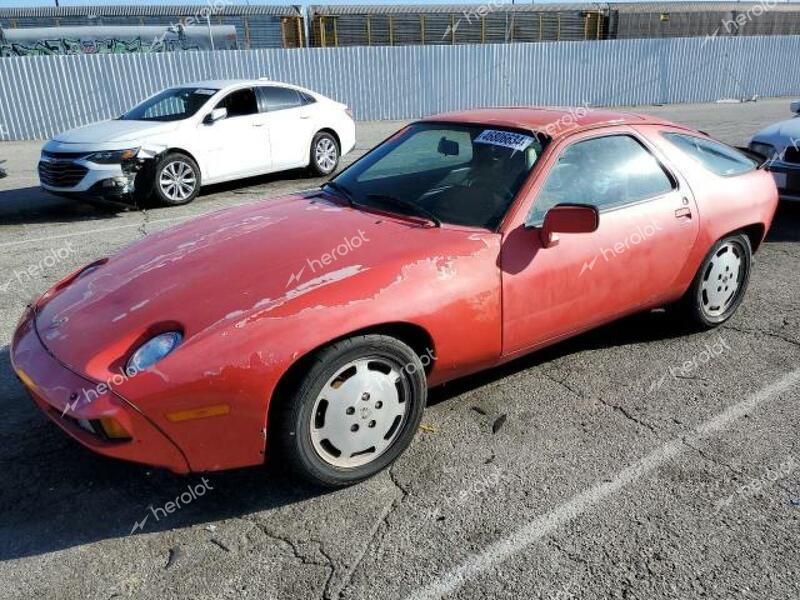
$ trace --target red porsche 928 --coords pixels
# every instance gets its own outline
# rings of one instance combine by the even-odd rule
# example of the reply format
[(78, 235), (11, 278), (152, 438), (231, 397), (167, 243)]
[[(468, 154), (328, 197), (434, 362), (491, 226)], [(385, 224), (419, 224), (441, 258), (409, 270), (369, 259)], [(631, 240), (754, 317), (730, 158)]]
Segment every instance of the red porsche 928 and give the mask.
[(700, 327), (712, 327), (728, 320), (743, 300), (755, 252), (763, 240), (776, 210), (777, 194), (772, 177), (747, 156), (696, 131), (647, 116), (592, 110), (581, 116), (565, 109), (501, 108), (445, 114), (407, 125), (319, 189), (217, 212), (148, 237), (112, 257), (94, 262), (59, 282), (28, 308), (16, 331), (11, 352), (14, 368), (40, 408), (70, 435), (95, 452), (187, 473), (245, 467), (282, 455), (298, 474), (324, 486), (341, 486), (363, 480), (391, 464), (411, 442), (420, 422), (429, 387), (485, 369), (634, 312), (671, 305)]

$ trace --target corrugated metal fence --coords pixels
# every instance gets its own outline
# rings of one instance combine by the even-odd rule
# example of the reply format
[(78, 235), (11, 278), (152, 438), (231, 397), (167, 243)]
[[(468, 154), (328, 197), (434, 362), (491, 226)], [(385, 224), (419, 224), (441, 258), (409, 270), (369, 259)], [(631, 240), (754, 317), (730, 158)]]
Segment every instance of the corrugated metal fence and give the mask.
[(45, 138), (63, 130), (121, 114), (139, 100), (167, 86), (205, 79), (267, 77), (306, 86), (352, 106), (359, 120), (413, 118), (448, 110), (495, 105), (618, 105), (712, 101), (720, 98), (800, 94), (800, 71), (796, 67), (796, 57), (800, 55), (800, 36), (652, 39), (444, 47), (427, 46), (279, 49), (215, 52), (14, 58), (0, 60), (0, 140)]

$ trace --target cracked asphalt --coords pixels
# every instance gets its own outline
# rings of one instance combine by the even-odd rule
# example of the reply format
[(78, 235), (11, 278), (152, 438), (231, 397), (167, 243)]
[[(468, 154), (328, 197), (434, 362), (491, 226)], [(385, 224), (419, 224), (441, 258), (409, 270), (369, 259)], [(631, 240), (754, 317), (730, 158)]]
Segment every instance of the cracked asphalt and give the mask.
[[(357, 487), (322, 494), (291, 479), (280, 465), (186, 478), (96, 456), (70, 440), (35, 409), (9, 367), (8, 341), (26, 302), (73, 269), (116, 251), (139, 238), (190, 217), (320, 184), (295, 172), (211, 188), (186, 208), (120, 212), (76, 204), (45, 195), (36, 188), (35, 166), (39, 143), (0, 143), (8, 176), (0, 181), (0, 503), (0, 598), (172, 598), (347, 599), (460, 598), (621, 599), (714, 598), (793, 599), (799, 597), (800, 426), (800, 209), (784, 205), (756, 260), (748, 295), (731, 323), (708, 333), (691, 333), (660, 310), (632, 317), (489, 372), (434, 389), (416, 441), (391, 469)], [(743, 104), (690, 105), (640, 108), (702, 129), (730, 143), (743, 144), (760, 127), (790, 115), (786, 98)], [(397, 128), (401, 123), (359, 123), (359, 145), (350, 160)], [(169, 501), (182, 505), (172, 513), (163, 510)]]

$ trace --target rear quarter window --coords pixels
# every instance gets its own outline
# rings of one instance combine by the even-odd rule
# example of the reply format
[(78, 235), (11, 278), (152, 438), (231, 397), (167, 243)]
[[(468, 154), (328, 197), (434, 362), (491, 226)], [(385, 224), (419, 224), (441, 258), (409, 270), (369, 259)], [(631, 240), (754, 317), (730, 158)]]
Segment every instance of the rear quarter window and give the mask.
[(699, 163), (708, 170), (719, 176), (735, 176), (750, 172), (757, 168), (758, 163), (742, 153), (724, 144), (708, 139), (686, 134), (667, 132), (662, 132), (663, 136), (685, 154)]

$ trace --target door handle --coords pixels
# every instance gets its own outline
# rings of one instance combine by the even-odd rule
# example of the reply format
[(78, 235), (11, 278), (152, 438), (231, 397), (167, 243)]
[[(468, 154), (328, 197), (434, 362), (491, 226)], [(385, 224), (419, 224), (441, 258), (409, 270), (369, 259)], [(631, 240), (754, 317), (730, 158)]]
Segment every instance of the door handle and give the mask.
[(251, 126), (256, 127), (263, 127), (264, 125), (264, 123), (255, 123)]
[(686, 207), (679, 209), (675, 210), (675, 217), (680, 220), (692, 219), (692, 214), (690, 209)]
[(310, 117), (310, 115), (300, 115), (299, 118), (302, 119), (309, 119)]

